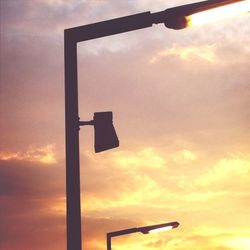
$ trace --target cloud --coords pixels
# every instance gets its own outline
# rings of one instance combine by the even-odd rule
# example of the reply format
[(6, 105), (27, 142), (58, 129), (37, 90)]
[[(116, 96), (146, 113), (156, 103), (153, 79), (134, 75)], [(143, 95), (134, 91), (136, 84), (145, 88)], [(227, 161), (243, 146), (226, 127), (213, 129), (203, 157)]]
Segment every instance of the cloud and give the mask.
[(35, 147), (33, 146), (29, 148), (26, 152), (0, 152), (0, 160), (14, 160), (23, 161), (21, 160), (33, 162), (38, 162), (46, 164), (54, 164), (57, 162), (55, 156), (55, 145), (49, 144), (48, 145), (39, 147)]
[(0, 160), (0, 179), (1, 187), (0, 192), (1, 214), (0, 236), (1, 240), (1, 247), (7, 250), (16, 249), (24, 250), (32, 247), (39, 250), (48, 249), (62, 249), (65, 245), (65, 213), (61, 214), (56, 212), (51, 209), (51, 205), (55, 200), (65, 196), (64, 185), (64, 175), (61, 167), (55, 164), (48, 168), (44, 168), (44, 163), (37, 161), (32, 161), (24, 159), (10, 159)]
[(173, 152), (164, 153), (152, 148), (146, 148), (138, 151), (116, 151), (107, 155), (94, 155), (87, 151), (84, 155), (83, 163), (85, 167), (82, 171), (81, 177), (83, 181), (84, 196), (89, 198), (84, 200), (83, 206), (90, 211), (96, 210), (99, 206), (105, 209), (110, 209), (117, 207), (136, 206), (140, 204), (160, 206), (161, 201), (174, 198), (172, 192), (166, 192), (167, 187), (174, 193), (179, 183), (178, 175), (175, 179), (173, 176), (176, 166), (184, 166), (192, 164), (197, 158), (196, 154), (190, 150), (184, 149)]
[(203, 187), (210, 186), (220, 183), (224, 185), (225, 185), (225, 182), (229, 182), (231, 186), (234, 182), (239, 183), (245, 183), (249, 181), (250, 166), (250, 162), (249, 157), (242, 155), (244, 156), (238, 155), (240, 156), (234, 156), (230, 158), (224, 158), (220, 160), (211, 168), (207, 171), (207, 173), (196, 180), (196, 184)]
[[(218, 216), (224, 221), (223, 217), (217, 212), (219, 206), (221, 209), (228, 195), (222, 191), (206, 191), (194, 185), (189, 186), (188, 190), (179, 189), (178, 185), (184, 181), (187, 188), (192, 179), (186, 175), (184, 179), (177, 174), (187, 164), (194, 163), (199, 164), (200, 159), (194, 157), (196, 152), (186, 149), (178, 150), (172, 154), (166, 154), (164, 158), (162, 152), (152, 148), (139, 151), (134, 153), (121, 151), (121, 158), (133, 156), (132, 160), (136, 156), (138, 166), (132, 169), (117, 163), (117, 152), (111, 153), (107, 159), (103, 154), (96, 158), (88, 152), (85, 156), (85, 170), (81, 179), (85, 186), (83, 192), (83, 202), (82, 207), (84, 215), (90, 217), (84, 220), (87, 228), (86, 245), (91, 249), (102, 249), (105, 244), (105, 232), (116, 229), (116, 224), (121, 228), (131, 227), (135, 224), (155, 223), (146, 221), (156, 219), (160, 222), (167, 218), (179, 218), (180, 214), (182, 222), (186, 224), (193, 223), (198, 224), (190, 221), (195, 215), (198, 220), (204, 219), (209, 209), (214, 209), (214, 213), (210, 212), (211, 223), (219, 223)], [(44, 246), (47, 244), (53, 246), (47, 233), (42, 232), (43, 227), (40, 220), (35, 221), (38, 215), (41, 220), (53, 223), (59, 226), (59, 218), (64, 218), (65, 214), (64, 183), (58, 181), (59, 168), (54, 167), (48, 172), (48, 168), (44, 168), (42, 163), (10, 159), (1, 162), (2, 192), (1, 200), (4, 204), (5, 218), (17, 216), (16, 229), (11, 225), (9, 229), (10, 235), (5, 235), (6, 239), (5, 244), (7, 250), (11, 244), (8, 239), (15, 236), (14, 232), (18, 233), (23, 222), (22, 218), (39, 227), (40, 237), (47, 237), (48, 241), (41, 243), (34, 237), (32, 244)], [(159, 239), (160, 235), (153, 238), (142, 239), (136, 243), (132, 237), (119, 243), (115, 240), (116, 244), (136, 246), (146, 250), (156, 249), (160, 247), (174, 249), (184, 245), (194, 244), (198, 248), (205, 245), (215, 249), (230, 249), (230, 245), (221, 237), (215, 240), (215, 236), (200, 236), (198, 232), (194, 237), (191, 233), (189, 238), (180, 237), (180, 242), (176, 242), (175, 237), (165, 242)], [(148, 154), (164, 159), (164, 165), (177, 164), (165, 169), (161, 166), (161, 171), (147, 172), (147, 168), (151, 170), (152, 164), (146, 165), (143, 169), (138, 162), (145, 165), (144, 156), (146, 160)], [(45, 226), (53, 237), (60, 237), (54, 235), (57, 229), (61, 236), (66, 228), (62, 225), (54, 229), (46, 222)], [(137, 223), (129, 222), (111, 222), (123, 217), (130, 218), (137, 218)], [(24, 240), (28, 234), (33, 235), (33, 229), (29, 227), (22, 233)], [(221, 162), (229, 162), (222, 159), (217, 165), (227, 169), (234, 169), (220, 163)], [(180, 203), (188, 209), (185, 214), (180, 207)], [(224, 214), (230, 214), (232, 210), (223, 208)], [(23, 250), (28, 247), (28, 243), (22, 243)], [(160, 177), (168, 173), (164, 181)], [(244, 215), (244, 207), (234, 211), (242, 210)], [(89, 184), (93, 182), (92, 190)], [(203, 177), (197, 173), (198, 178)], [(21, 243), (17, 236), (17, 242)], [(202, 175), (206, 176), (205, 170)], [(84, 177), (87, 172), (88, 178)], [(53, 215), (55, 220), (50, 219)], [(210, 205), (208, 209), (208, 200)], [(104, 226), (95, 226), (100, 224)]]
[(175, 56), (180, 58), (181, 60), (188, 61), (200, 60), (209, 63), (214, 63), (214, 64), (218, 62), (218, 58), (215, 51), (215, 46), (213, 45), (196, 46), (190, 47), (180, 47), (176, 45), (172, 47), (160, 52), (151, 58), (150, 61), (151, 64), (156, 63), (158, 63), (162, 58), (167, 57)]
[(141, 221), (139, 220), (131, 220), (131, 219), (112, 217), (114, 218), (106, 217), (84, 217), (85, 223), (85, 225), (83, 229), (85, 229), (88, 237), (90, 237), (94, 240), (95, 239), (106, 238), (106, 233), (114, 231), (122, 230), (123, 229), (135, 227), (140, 226)]
[(232, 248), (233, 249), (238, 249), (236, 248), (243, 250), (248, 250), (250, 243), (250, 238), (248, 237), (242, 237), (237, 238), (229, 239), (225, 241), (225, 245)]
[(158, 169), (166, 166), (166, 160), (160, 156), (155, 153), (152, 148), (146, 148), (136, 153), (132, 152), (118, 151), (114, 153), (113, 157), (113, 161), (119, 166), (127, 168), (136, 167), (141, 167), (146, 168), (144, 167), (154, 168)]
[[(166, 205), (168, 200), (173, 200), (174, 202), (166, 206), (175, 207), (180, 202), (185, 202), (188, 204), (199, 202), (205, 203), (209, 200), (216, 201), (229, 195), (225, 187), (225, 183), (231, 191), (230, 182), (237, 191), (241, 186), (246, 184), (248, 169), (248, 161), (243, 158), (229, 159), (219, 159), (213, 163), (213, 161), (207, 162), (206, 166), (202, 167), (205, 156), (200, 157), (193, 151), (186, 149), (178, 150), (166, 153), (151, 148), (147, 148), (137, 152), (121, 151), (117, 151), (106, 156), (95, 157), (88, 152), (86, 161), (84, 162), (85, 167), (82, 173), (82, 178), (84, 183), (83, 188), (85, 196), (89, 198), (85, 200), (84, 205), (86, 209), (93, 212), (99, 207), (103, 207), (107, 210), (117, 207), (136, 206), (140, 205), (161, 207)], [(217, 184), (213, 189), (214, 182), (218, 182)], [(235, 181), (231, 179), (238, 175)], [(244, 194), (238, 196), (243, 198)], [(224, 189), (220, 189), (224, 184)]]
[(178, 163), (183, 162), (191, 161), (195, 161), (197, 159), (197, 155), (193, 152), (187, 149), (183, 149), (177, 152), (172, 156), (174, 161)]
[(4, 196), (11, 196), (15, 197), (17, 196), (31, 198), (35, 198), (35, 197), (43, 199), (47, 197), (49, 199), (56, 196), (59, 197), (64, 196), (64, 171), (61, 165), (55, 164), (45, 168), (43, 163), (33, 161), (19, 160), (13, 160), (1, 160), (1, 165), (0, 169), (1, 173), (1, 188), (0, 193)]
[[(14, 213), (9, 216), (3, 216), (1, 219), (0, 234), (1, 232), (0, 240), (1, 238), (1, 247), (6, 250), (10, 250), (17, 249), (21, 250), (32, 249), (42, 250), (46, 249), (51, 250), (57, 250), (64, 249), (66, 245), (65, 234), (66, 236), (65, 220), (65, 216), (49, 215), (44, 215), (40, 213), (36, 212), (35, 214), (29, 214), (25, 216), (19, 214), (19, 216), (15, 216), (15, 213)], [(15, 204), (16, 206), (20, 206), (20, 204)], [(18, 210), (14, 212), (19, 213)], [(20, 201), (21, 203), (26, 201)], [(29, 209), (27, 213), (30, 211)]]

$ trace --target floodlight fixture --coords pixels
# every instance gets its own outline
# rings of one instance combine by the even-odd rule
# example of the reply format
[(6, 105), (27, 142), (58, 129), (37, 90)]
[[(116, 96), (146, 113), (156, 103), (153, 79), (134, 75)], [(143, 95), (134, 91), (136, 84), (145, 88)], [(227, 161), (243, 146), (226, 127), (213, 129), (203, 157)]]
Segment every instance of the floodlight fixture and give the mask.
[(110, 110), (105, 112), (96, 112), (94, 113), (94, 117), (92, 121), (79, 121), (79, 126), (89, 125), (93, 125), (94, 126), (95, 146), (95, 152), (97, 153), (117, 147), (119, 147), (119, 142), (115, 129), (113, 125), (113, 114)]

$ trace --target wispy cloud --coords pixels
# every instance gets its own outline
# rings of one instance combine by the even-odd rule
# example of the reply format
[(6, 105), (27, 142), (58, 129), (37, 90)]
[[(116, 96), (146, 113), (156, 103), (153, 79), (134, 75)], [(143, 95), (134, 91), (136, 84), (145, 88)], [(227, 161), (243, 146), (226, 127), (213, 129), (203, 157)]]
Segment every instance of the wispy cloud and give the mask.
[(54, 164), (58, 161), (56, 161), (55, 150), (55, 146), (51, 144), (47, 144), (49, 145), (38, 147), (32, 146), (27, 150), (23, 152), (0, 152), (0, 159), (3, 160), (14, 160), (23, 161), (40, 162), (46, 164)]
[(119, 151), (115, 153), (114, 152), (113, 158), (114, 162), (119, 166), (129, 168), (133, 167), (138, 167), (161, 168), (165, 166), (166, 166), (166, 160), (160, 156), (155, 153), (152, 148), (147, 148), (135, 153), (136, 152), (131, 152)]
[(220, 160), (211, 168), (207, 171), (208, 172), (196, 180), (196, 184), (200, 186), (210, 186), (218, 182), (222, 184), (229, 181), (233, 183), (236, 181), (240, 183), (244, 183), (248, 181), (249, 181), (250, 166), (250, 162), (249, 157), (242, 155), (238, 155), (240, 156), (233, 156), (229, 158), (224, 158)]
[(165, 58), (163, 57), (169, 57), (174, 56), (178, 57), (182, 60), (187, 61), (191, 61), (198, 60), (203, 61), (209, 63), (214, 63), (212, 64), (218, 63), (218, 58), (216, 54), (216, 49), (215, 45), (205, 45), (201, 46), (185, 47), (180, 47), (176, 45), (171, 48), (167, 48), (166, 50), (159, 52), (154, 56), (149, 61), (151, 64), (156, 63), (163, 59)]

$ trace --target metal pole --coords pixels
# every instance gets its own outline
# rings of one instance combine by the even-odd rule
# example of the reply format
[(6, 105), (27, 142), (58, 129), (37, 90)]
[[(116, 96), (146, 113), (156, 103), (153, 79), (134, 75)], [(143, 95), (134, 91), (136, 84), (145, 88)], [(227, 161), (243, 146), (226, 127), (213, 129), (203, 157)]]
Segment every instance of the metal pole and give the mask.
[(107, 250), (112, 250), (111, 245), (111, 237), (109, 233), (108, 233), (106, 237), (107, 237)]
[(92, 24), (72, 28), (64, 30), (65, 75), (65, 119), (66, 141), (66, 187), (67, 219), (67, 250), (81, 250), (81, 223), (80, 190), (79, 157), (79, 126), (78, 103), (77, 64), (77, 43), (88, 40), (146, 28), (150, 27), (154, 24), (163, 23), (169, 28), (178, 29), (186, 28), (186, 21), (185, 16), (197, 12), (201, 9), (208, 9), (210, 5), (222, 3), (223, 5), (235, 0), (210, 0), (198, 3), (190, 4), (176, 7), (155, 13), (146, 12), (114, 19)]
[(129, 229), (121, 230), (107, 233), (106, 237), (107, 243), (107, 250), (111, 250), (112, 248), (111, 244), (112, 242), (112, 237), (115, 237), (127, 234), (135, 233), (139, 231), (138, 230), (137, 228), (131, 228)]
[(81, 250), (81, 218), (80, 195), (80, 185), (79, 162), (79, 129), (78, 106), (78, 98), (77, 75), (77, 43), (71, 40), (70, 36), (65, 32), (64, 38), (65, 60), (65, 112), (66, 146), (66, 182), (67, 226), (67, 250)]
[(81, 221), (80, 192), (79, 147), (79, 125), (83, 125), (79, 123), (78, 104), (78, 92), (77, 69), (77, 43), (84, 41), (131, 31), (151, 27), (153, 23), (159, 23), (164, 16), (162, 12), (156, 13), (152, 15), (150, 12), (145, 12), (137, 14), (109, 20), (97, 23), (72, 28), (64, 30), (64, 42), (65, 64), (65, 119), (66, 141), (66, 182), (67, 224), (67, 250), (81, 250)]
[(66, 187), (67, 239), (67, 250), (81, 250), (81, 207), (80, 192), (79, 147), (79, 125), (78, 102), (78, 90), (77, 67), (77, 43), (79, 42), (120, 33), (152, 26), (150, 12), (147, 12), (126, 17), (114, 19), (94, 24), (92, 24), (64, 30), (64, 43), (65, 65), (65, 119), (66, 141)]
[(72, 28), (64, 30), (64, 42), (65, 64), (65, 119), (66, 141), (66, 202), (67, 206), (66, 210), (67, 216), (67, 250), (81, 250), (81, 217), (80, 196), (79, 143), (79, 125), (83, 125), (79, 123), (78, 104), (78, 90), (77, 67), (77, 43), (84, 41), (131, 31), (151, 27), (153, 23), (158, 23), (161, 16), (162, 19), (162, 11), (153, 15), (149, 12), (145, 12), (137, 14), (109, 20), (97, 23)]

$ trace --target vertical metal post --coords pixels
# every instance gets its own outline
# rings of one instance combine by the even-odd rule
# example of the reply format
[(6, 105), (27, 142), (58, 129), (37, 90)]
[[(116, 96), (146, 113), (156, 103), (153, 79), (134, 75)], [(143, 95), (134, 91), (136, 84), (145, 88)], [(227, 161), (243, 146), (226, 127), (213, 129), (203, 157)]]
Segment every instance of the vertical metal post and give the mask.
[(107, 250), (111, 250), (111, 235), (109, 233), (106, 235), (107, 239)]
[(79, 148), (79, 125), (78, 102), (78, 92), (77, 69), (77, 43), (83, 41), (130, 31), (145, 28), (152, 26), (151, 13), (149, 12), (137, 14), (97, 23), (68, 29), (64, 30), (64, 43), (65, 65), (65, 119), (66, 141), (66, 182), (67, 224), (67, 250), (81, 250), (81, 222), (80, 191)]
[(106, 237), (107, 245), (107, 250), (111, 250), (112, 248), (112, 237), (115, 237), (123, 235), (128, 234), (139, 232), (138, 229), (139, 228), (131, 228), (129, 229), (121, 230), (107, 233)]
[(81, 218), (80, 195), (80, 181), (79, 158), (79, 131), (78, 98), (77, 73), (77, 44), (71, 36), (65, 31), (64, 37), (65, 67), (65, 109), (66, 143), (66, 182), (67, 226), (67, 250), (81, 250)]

